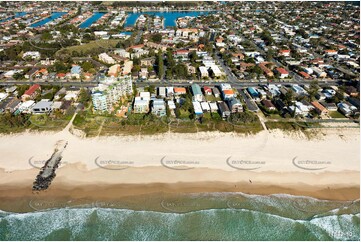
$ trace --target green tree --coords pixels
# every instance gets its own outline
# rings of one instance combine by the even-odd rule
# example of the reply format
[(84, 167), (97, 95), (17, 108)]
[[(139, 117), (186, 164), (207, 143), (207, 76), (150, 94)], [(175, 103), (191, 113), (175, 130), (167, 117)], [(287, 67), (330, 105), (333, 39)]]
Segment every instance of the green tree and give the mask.
[(160, 42), (161, 44), (162, 39), (162, 35), (159, 33), (155, 33), (157, 34), (152, 35), (151, 40), (154, 42), (159, 44)]
[(163, 55), (161, 51), (159, 51), (157, 55), (157, 60), (156, 58), (157, 66), (157, 70), (158, 76), (161, 80), (163, 78), (164, 70), (164, 64)]

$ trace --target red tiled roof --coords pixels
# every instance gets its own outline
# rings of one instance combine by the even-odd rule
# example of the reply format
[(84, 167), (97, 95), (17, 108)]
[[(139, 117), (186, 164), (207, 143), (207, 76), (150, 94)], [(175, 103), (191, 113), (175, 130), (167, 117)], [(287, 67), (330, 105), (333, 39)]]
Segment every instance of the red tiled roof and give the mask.
[(40, 88), (40, 85), (39, 84), (35, 84), (32, 86), (26, 91), (25, 92), (24, 94), (28, 95), (32, 95), (36, 90)]
[(276, 69), (278, 73), (279, 72), (281, 74), (288, 74), (288, 71), (283, 68), (278, 68)]
[(299, 72), (299, 74), (303, 76), (303, 77), (307, 79), (311, 77), (309, 74), (303, 71)]

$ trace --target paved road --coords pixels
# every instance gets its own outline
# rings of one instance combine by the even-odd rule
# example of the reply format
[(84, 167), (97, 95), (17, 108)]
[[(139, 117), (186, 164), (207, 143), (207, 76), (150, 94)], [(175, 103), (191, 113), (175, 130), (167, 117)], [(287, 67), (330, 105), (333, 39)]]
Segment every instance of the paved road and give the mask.
[(216, 53), (215, 58), (216, 60), (223, 70), (224, 73), (226, 74), (228, 82), (231, 82), (233, 85), (233, 83), (237, 83), (238, 81), (238, 80), (234, 74), (230, 69), (229, 67), (225, 65), (224, 61), (218, 56), (218, 53)]

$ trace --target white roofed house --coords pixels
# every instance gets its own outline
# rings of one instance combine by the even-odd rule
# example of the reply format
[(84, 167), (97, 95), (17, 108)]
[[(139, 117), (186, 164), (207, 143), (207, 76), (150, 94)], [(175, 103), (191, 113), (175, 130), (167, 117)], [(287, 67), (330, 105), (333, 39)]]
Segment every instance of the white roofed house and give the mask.
[(203, 112), (209, 112), (210, 111), (210, 107), (208, 102), (201, 102), (201, 105)]
[(140, 92), (139, 96), (137, 97), (135, 97), (133, 108), (134, 113), (148, 113), (149, 111), (150, 93), (148, 92)]
[(108, 64), (116, 64), (116, 61), (106, 53), (102, 53), (98, 55), (99, 60), (104, 62)]
[(210, 111), (213, 112), (217, 112), (218, 111), (218, 107), (216, 102), (211, 102), (209, 103), (210, 109)]
[(327, 76), (327, 73), (316, 67), (313, 67), (311, 68), (313, 71), (317, 76), (317, 77), (324, 78)]
[(221, 71), (217, 65), (211, 65), (210, 68), (212, 72), (215, 77), (220, 77), (222, 76), (222, 72)]
[(32, 112), (32, 108), (35, 104), (35, 101), (31, 100), (27, 100), (29, 101), (22, 102), (20, 106), (18, 108), (18, 112), (21, 113), (30, 113)]
[(166, 116), (166, 110), (165, 101), (162, 99), (154, 99), (152, 103), (152, 113), (157, 116), (162, 117), (162, 116)]
[(340, 112), (343, 114), (347, 117), (351, 116), (351, 115), (355, 114), (356, 111), (357, 113), (357, 108), (351, 104), (347, 102), (341, 102), (337, 104), (337, 106)]
[(40, 59), (40, 55), (41, 56), (39, 51), (27, 51), (29, 52), (25, 52), (22, 57), (24, 58), (22, 59)]
[(158, 95), (162, 97), (162, 98), (166, 97), (166, 88), (164, 87), (158, 87)]
[(201, 78), (204, 78), (209, 77), (208, 69), (206, 67), (202, 66), (199, 67), (199, 68), (201, 76)]
[(196, 101), (194, 101), (192, 102), (194, 109), (194, 111), (196, 115), (202, 115), (203, 113), (202, 108), (200, 102)]
[(172, 97), (174, 94), (174, 88), (172, 87), (166, 87), (166, 91), (167, 97)]
[(122, 73), (124, 76), (130, 74), (133, 67), (133, 61), (126, 61), (124, 64)]
[(33, 106), (32, 109), (33, 114), (39, 114), (50, 113), (52, 110), (52, 103), (54, 103), (48, 100), (44, 99), (40, 101)]

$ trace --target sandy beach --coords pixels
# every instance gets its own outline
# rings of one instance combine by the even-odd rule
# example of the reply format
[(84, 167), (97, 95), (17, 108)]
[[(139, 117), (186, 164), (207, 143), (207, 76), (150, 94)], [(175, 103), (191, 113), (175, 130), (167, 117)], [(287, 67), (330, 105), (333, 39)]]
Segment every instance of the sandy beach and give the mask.
[[(81, 197), (110, 199), (154, 193), (227, 192), (242, 192), (252, 194), (271, 194), (280, 193), (309, 196), (323, 199), (340, 200), (354, 200), (359, 198), (360, 163), (359, 165), (359, 129), (321, 129), (315, 138), (309, 139), (301, 133), (285, 133), (281, 131), (264, 131), (252, 136), (237, 135), (232, 133), (165, 134), (158, 136), (135, 136), (80, 138), (66, 131), (55, 133), (25, 133), (13, 135), (0, 136), (0, 197), (3, 201), (22, 196)], [(61, 139), (69, 143), (62, 154), (62, 162), (56, 173), (56, 177), (47, 191), (34, 195), (31, 190), (32, 184), (39, 170), (52, 155), (55, 146)]]

